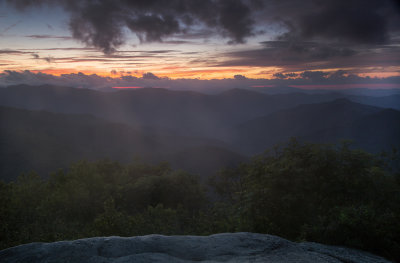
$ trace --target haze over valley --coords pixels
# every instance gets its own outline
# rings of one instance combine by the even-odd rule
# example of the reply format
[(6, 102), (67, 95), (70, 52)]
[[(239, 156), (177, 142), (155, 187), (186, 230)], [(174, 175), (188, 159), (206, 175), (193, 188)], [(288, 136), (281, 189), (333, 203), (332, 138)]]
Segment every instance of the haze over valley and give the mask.
[(351, 140), (354, 147), (377, 153), (384, 150), (388, 151), (399, 146), (400, 118), (399, 106), (390, 109), (396, 96), (374, 97), (347, 95), (332, 91), (316, 94), (310, 94), (298, 92), (271, 95), (243, 89), (234, 89), (211, 95), (201, 93), (149, 88), (103, 92), (85, 89), (51, 86), (34, 86), (20, 85), (0, 89), (0, 95), (2, 134), (2, 179), (16, 178), (21, 172), (38, 171), (47, 174), (59, 168), (65, 168), (73, 162), (81, 159), (94, 160), (108, 158), (124, 162), (132, 161), (136, 157), (151, 163), (168, 161), (176, 168), (185, 168), (194, 173), (209, 176), (222, 167), (235, 165), (280, 143), (284, 143), (293, 137), (306, 142), (338, 143), (342, 140)]

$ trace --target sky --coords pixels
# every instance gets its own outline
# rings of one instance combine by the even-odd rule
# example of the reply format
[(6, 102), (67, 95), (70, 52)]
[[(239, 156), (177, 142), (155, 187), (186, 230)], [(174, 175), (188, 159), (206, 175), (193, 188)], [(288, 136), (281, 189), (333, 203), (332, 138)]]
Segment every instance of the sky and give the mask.
[(22, 83), (45, 83), (88, 86), (157, 86), (161, 87), (219, 85), (246, 83), (251, 86), (292, 85), (305, 88), (352, 87), (385, 88), (400, 88), (400, 3), (393, 0), (175, 0), (0, 0), (0, 86)]

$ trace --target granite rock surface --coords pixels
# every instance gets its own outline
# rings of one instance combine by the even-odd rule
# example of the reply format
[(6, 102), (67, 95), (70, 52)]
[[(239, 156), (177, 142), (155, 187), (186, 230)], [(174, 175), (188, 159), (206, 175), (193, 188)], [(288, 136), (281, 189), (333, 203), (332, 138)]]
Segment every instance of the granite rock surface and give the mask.
[(199, 262), (236, 262), (303, 263), (313, 262), (330, 263), (388, 263), (389, 261), (374, 255), (364, 252), (351, 249), (323, 245), (315, 243), (294, 243), (276, 236), (250, 233), (226, 233), (207, 236), (172, 236), (152, 235), (132, 237), (99, 237), (68, 241), (64, 241), (49, 243), (32, 243), (18, 246), (0, 251), (0, 262), (5, 263), (23, 262), (38, 263), (122, 263), (133, 262), (137, 263), (148, 262), (176, 262), (180, 263)]

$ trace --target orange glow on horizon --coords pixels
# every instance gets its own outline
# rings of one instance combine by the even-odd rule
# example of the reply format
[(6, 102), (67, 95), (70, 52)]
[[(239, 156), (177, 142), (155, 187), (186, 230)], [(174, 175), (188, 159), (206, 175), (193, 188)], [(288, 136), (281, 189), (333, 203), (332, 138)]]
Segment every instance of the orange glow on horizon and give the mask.
[(111, 75), (110, 73), (102, 72), (104, 71), (85, 70), (78, 70), (78, 71), (75, 69), (46, 69), (44, 70), (31, 70), (31, 72), (38, 73), (43, 73), (56, 76), (66, 75), (71, 74), (75, 74), (82, 73), (86, 75), (90, 75), (95, 74), (104, 77), (110, 77)]
[[(232, 78), (236, 75), (243, 75), (247, 77), (253, 78), (258, 77), (257, 74), (259, 70), (258, 68), (247, 67), (237, 68), (208, 68), (210, 67), (202, 68), (195, 68), (173, 67), (163, 67), (161, 71), (155, 70), (151, 72), (160, 77), (166, 77), (172, 79), (180, 79), (184, 78), (209, 80), (214, 79), (223, 79)], [(165, 70), (169, 70), (166, 73)]]
[(369, 73), (361, 73), (357, 75), (361, 77), (379, 78), (383, 78), (396, 76), (400, 76), (400, 72), (373, 72)]
[[(102, 77), (117, 78), (125, 76), (131, 76), (140, 78), (145, 73), (150, 72), (161, 78), (178, 79), (199, 79), (203, 80), (220, 79), (230, 79), (237, 75), (242, 75), (248, 78), (255, 78), (272, 79), (273, 73), (279, 69), (274, 67), (264, 68), (255, 67), (227, 68), (215, 68), (211, 67), (197, 68), (189, 68), (177, 66), (163, 66), (158, 68), (135, 70), (132, 71), (128, 70), (117, 70), (113, 73), (112, 70), (108, 71), (92, 69), (66, 68), (61, 68), (57, 69), (53, 68), (38, 70), (29, 70), (34, 73), (43, 73), (58, 76), (69, 74), (75, 74), (82, 73), (86, 75), (90, 75), (94, 74)], [(262, 74), (260, 74), (260, 70), (264, 70)]]
[[(57, 76), (72, 74), (77, 74), (81, 73), (87, 75), (92, 75), (94, 74), (99, 76), (117, 79), (124, 76), (129, 76), (141, 78), (144, 73), (150, 72), (161, 78), (178, 79), (198, 79), (202, 80), (223, 79), (232, 79), (236, 75), (242, 75), (250, 79), (264, 79), (269, 80), (274, 79), (273, 74), (275, 73), (282, 72), (282, 68), (269, 67), (267, 68), (253, 67), (231, 68), (189, 68), (169, 66), (164, 66), (159, 68), (135, 70), (122, 70), (114, 72), (100, 69), (58, 68), (51, 68), (39, 70), (35, 69), (30, 71), (34, 73), (42, 73)], [(355, 74), (361, 77), (380, 78), (384, 78), (394, 76), (400, 76), (400, 72), (380, 72), (362, 73), (360, 72)], [(292, 79), (296, 79), (300, 77), (289, 78)], [(293, 72), (299, 74), (302, 72)], [(317, 70), (321, 72), (325, 70)]]

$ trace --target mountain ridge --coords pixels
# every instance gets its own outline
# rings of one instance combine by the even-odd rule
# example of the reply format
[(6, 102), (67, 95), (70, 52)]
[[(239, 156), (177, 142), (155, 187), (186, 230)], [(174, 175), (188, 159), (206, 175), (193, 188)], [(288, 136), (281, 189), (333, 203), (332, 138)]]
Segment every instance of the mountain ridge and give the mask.
[[(238, 144), (237, 149), (244, 149), (243, 151), (253, 154), (259, 153), (277, 143), (282, 143), (286, 141), (291, 137), (298, 137), (310, 142), (314, 141), (335, 143), (342, 139), (353, 139), (356, 141), (359, 136), (365, 136), (373, 138), (366, 130), (361, 130), (357, 127), (361, 119), (371, 116), (371, 119), (377, 113), (382, 112), (382, 115), (391, 114), (399, 111), (393, 110), (389, 112), (382, 108), (362, 104), (353, 102), (347, 99), (338, 99), (331, 102), (299, 105), (293, 108), (275, 112), (265, 116), (249, 121), (237, 126), (233, 144)], [(336, 135), (332, 134), (324, 139), (318, 134), (341, 128), (346, 129), (357, 129), (358, 132), (352, 131), (349, 138), (342, 138), (346, 133), (341, 132)], [(391, 128), (381, 125), (374, 128), (380, 131), (387, 134)], [(393, 124), (400, 121), (395, 113), (395, 117), (389, 121)], [(366, 142), (357, 145), (363, 148), (371, 149)], [(391, 141), (385, 141), (381, 148), (388, 148)], [(378, 151), (383, 149), (374, 148), (373, 150)]]
[(91, 160), (109, 158), (125, 162), (129, 162), (135, 156), (139, 156), (145, 161), (150, 163), (173, 160), (174, 168), (180, 168), (184, 165), (175, 155), (189, 149), (210, 145), (221, 148), (225, 157), (221, 163), (215, 162), (216, 167), (200, 165), (201, 167), (192, 163), (191, 167), (185, 166), (191, 172), (195, 172), (200, 169), (205, 173), (209, 173), (231, 163), (231, 159), (238, 161), (242, 157), (228, 149), (226, 144), (215, 139), (187, 137), (170, 134), (148, 134), (126, 124), (114, 123), (86, 114), (71, 114), (55, 113), (44, 111), (31, 111), (0, 106), (0, 122), (2, 129), (0, 129), (0, 154), (1, 158), (0, 165), (2, 179), (9, 180), (14, 178), (21, 173), (34, 170), (40, 173), (48, 173), (57, 169), (66, 167), (72, 162), (82, 159)]

